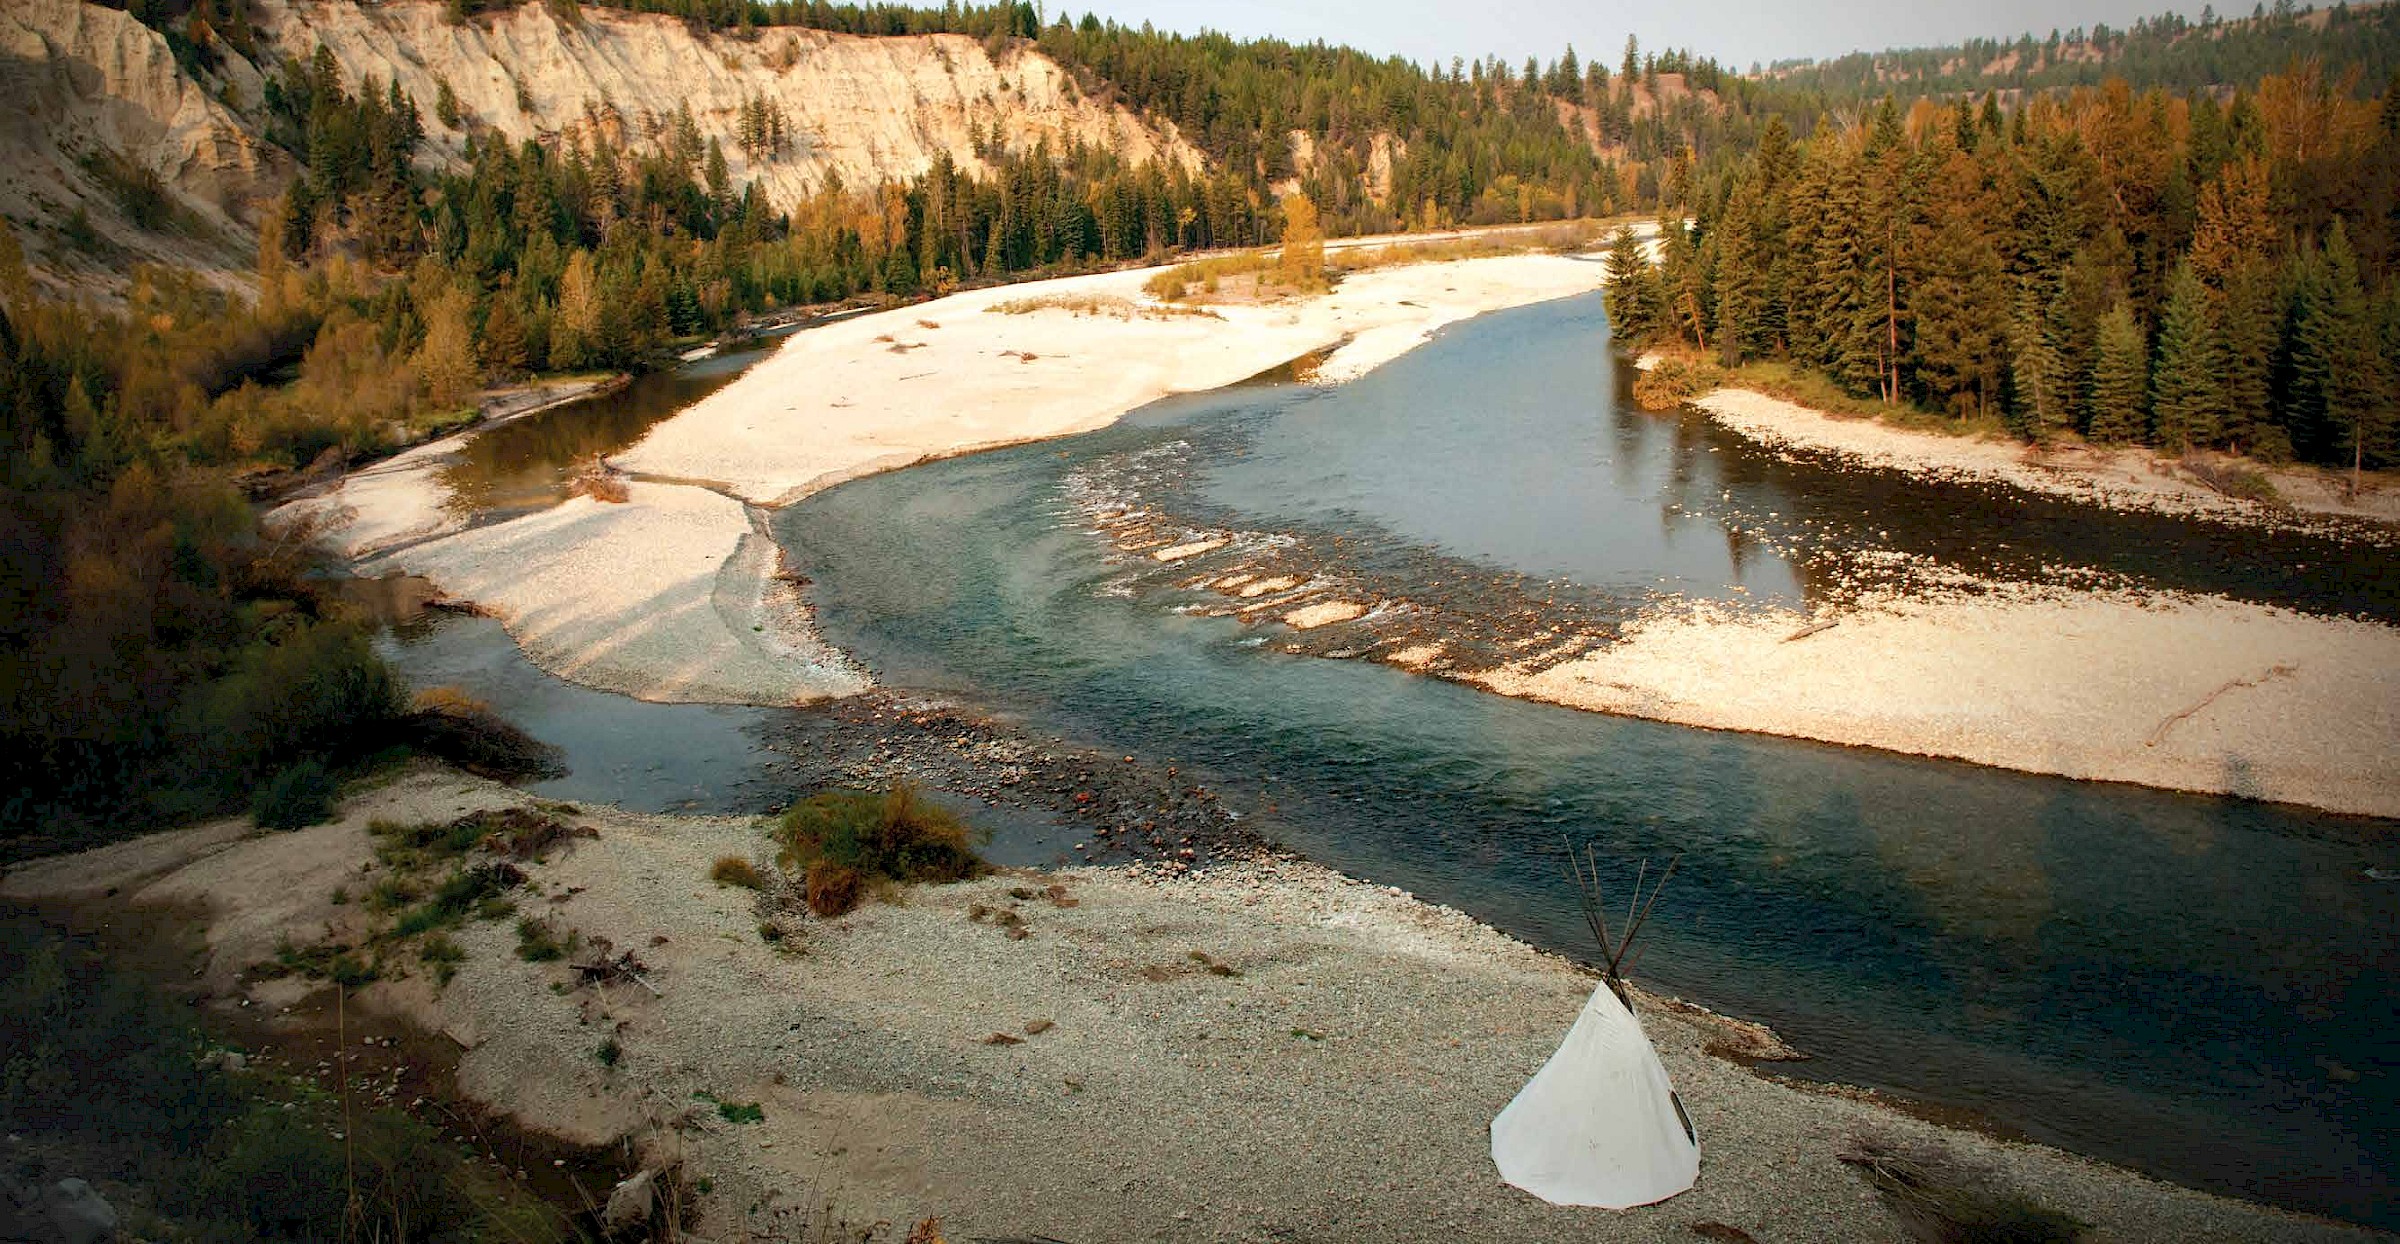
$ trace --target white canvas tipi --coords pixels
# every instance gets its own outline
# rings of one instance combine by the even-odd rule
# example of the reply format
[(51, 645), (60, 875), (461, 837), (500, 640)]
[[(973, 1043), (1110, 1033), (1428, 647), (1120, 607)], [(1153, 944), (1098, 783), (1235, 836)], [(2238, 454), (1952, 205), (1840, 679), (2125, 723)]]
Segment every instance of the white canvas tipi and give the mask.
[(1633, 936), (1648, 914), (1638, 886), (1623, 940), (1611, 946), (1595, 888), (1578, 865), (1577, 881), (1585, 896), (1585, 911), (1607, 957), (1607, 979), (1597, 988), (1560, 1047), (1492, 1123), (1492, 1156), (1505, 1181), (1553, 1204), (1621, 1209), (1662, 1201), (1689, 1189), (1698, 1177), (1699, 1149), (1690, 1121), (1642, 1027), (1619, 992), (1618, 973)]

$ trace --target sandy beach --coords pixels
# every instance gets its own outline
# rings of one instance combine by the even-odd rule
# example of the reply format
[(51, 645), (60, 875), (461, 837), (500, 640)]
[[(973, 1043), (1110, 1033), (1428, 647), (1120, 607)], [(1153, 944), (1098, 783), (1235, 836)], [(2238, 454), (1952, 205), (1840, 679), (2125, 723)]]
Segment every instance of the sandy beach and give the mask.
[(1976, 591), (1880, 596), (1825, 614), (1665, 604), (1639, 618), (1616, 643), (1563, 663), (1536, 669), (1504, 667), (1463, 676), (1486, 689), (1582, 708), (1712, 728), (1745, 730), (2053, 774), (2307, 805), (2348, 813), (2400, 818), (2400, 631), (2361, 621), (2319, 618), (2215, 597), (2159, 596), (1979, 584)]
[[(1088, 868), (923, 888), (831, 921), (783, 916), (780, 946), (761, 940), (755, 894), (707, 881), (716, 855), (765, 856), (762, 822), (746, 818), (657, 818), (586, 806), (565, 815), (597, 833), (527, 868), (519, 908), (639, 952), (649, 984), (578, 985), (569, 968), (517, 958), (508, 921), (471, 923), (455, 935), (467, 958), (440, 990), (420, 970), (362, 988), (350, 1008), (401, 1017), (457, 1045), (459, 1090), (535, 1128), (587, 1143), (624, 1142), (705, 1182), (698, 1233), (725, 1240), (755, 1231), (801, 1238), (828, 1221), (907, 1223), (938, 1215), (949, 1238), (1033, 1236), (1083, 1240), (1686, 1240), (1708, 1222), (1776, 1240), (1900, 1241), (1912, 1237), (1839, 1152), (1862, 1138), (1937, 1150), (2010, 1190), (2083, 1219), (2104, 1239), (2348, 1240), (2368, 1233), (2161, 1184), (2061, 1152), (1939, 1126), (1856, 1097), (1779, 1082), (1710, 1051), (1771, 1048), (1767, 1033), (1643, 995), (1640, 1014), (1693, 1117), (1705, 1154), (1699, 1186), (1662, 1206), (1620, 1213), (1552, 1208), (1499, 1183), (1487, 1160), (1488, 1121), (1550, 1052), (1595, 983), (1587, 974), (1449, 910), (1283, 858), (1212, 866), (1175, 880), (1138, 868)], [(281, 942), (352, 936), (363, 910), (330, 897), (375, 883), (369, 821), (413, 823), (534, 801), (494, 784), (426, 768), (349, 801), (338, 824), (264, 836), (233, 820), (22, 866), (0, 883), (9, 900), (200, 913), (207, 951), (198, 969), (213, 1004), (300, 1022), (331, 986), (263, 970)], [(696, 1094), (760, 1107), (758, 1122), (729, 1121)], [(992, 912), (1009, 911), (1028, 935), (1010, 938)], [(623, 1051), (613, 1066), (592, 1055), (605, 1038)]]
[(366, 564), (368, 573), (394, 567), (429, 578), (454, 598), (468, 600), (503, 623), (534, 663), (574, 682), (647, 700), (776, 705), (854, 693), (871, 685), (862, 670), (819, 638), (796, 588), (776, 575), (779, 552), (742, 503), (704, 488), (634, 482), (622, 504), (575, 497), (549, 510), (403, 547)]
[(1460, 610), (1426, 586), (1423, 598), (1339, 560), (1295, 559), (1283, 532), (1189, 528), (1116, 495), (1085, 497), (1089, 522), (1126, 555), (1164, 563), (1179, 589), (1208, 593), (1182, 609), (1282, 629), (1284, 651), (1378, 662), (1512, 696), (1604, 713), (1960, 760), (2022, 771), (2288, 803), (2353, 814), (2400, 818), (2400, 628), (2365, 620), (2319, 616), (2216, 596), (1986, 579), (1919, 559), (1859, 555), (1807, 609), (1662, 596), (1617, 629), (1547, 611), (1540, 599), (1499, 596)]
[(1531, 254), (1374, 269), (1344, 278), (1330, 294), (1253, 304), (1161, 308), (1141, 291), (1153, 268), (1029, 283), (966, 293), (904, 309), (855, 318), (796, 335), (740, 379), (655, 429), (614, 464), (647, 477), (703, 482), (754, 503), (783, 505), (847, 479), (924, 460), (1094, 430), (1136, 407), (1172, 394), (1220, 388), (1315, 351), (1332, 349), (1314, 375), (1325, 384), (1352, 378), (1415, 347), (1443, 326), (1492, 310), (1590, 292), (1604, 275), (1594, 259)]
[[(1761, 444), (1784, 451), (1834, 455), (1862, 465), (1923, 477), (2003, 484), (2036, 493), (2115, 508), (2145, 510), (2235, 524), (2325, 528), (2346, 537), (2393, 544), (2400, 533), (2375, 525), (2400, 523), (2400, 491), (2373, 477), (2357, 499), (2346, 496), (2347, 474), (2300, 466), (2259, 468), (2247, 462), (2274, 491), (2276, 503), (2226, 494), (2177, 461), (2140, 447), (2114, 447), (2076, 443), (2044, 448), (2019, 442), (1915, 431), (1868, 419), (1837, 416), (1751, 390), (1729, 387), (1707, 393), (1692, 402), (1717, 422)], [(2321, 524), (2322, 519), (2362, 520), (2336, 525)]]

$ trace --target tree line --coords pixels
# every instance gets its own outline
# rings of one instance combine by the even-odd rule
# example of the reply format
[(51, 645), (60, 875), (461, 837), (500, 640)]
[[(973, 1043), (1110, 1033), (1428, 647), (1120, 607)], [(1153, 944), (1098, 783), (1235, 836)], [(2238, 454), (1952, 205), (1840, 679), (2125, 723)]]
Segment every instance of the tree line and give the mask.
[(2400, 396), (2400, 284), (2393, 280), (2400, 219), (2400, 90), (2361, 96), (2356, 81), (2305, 61), (2221, 102), (2213, 92), (2134, 91), (2122, 81), (2000, 107), (1996, 99), (1881, 103), (1851, 125), (1828, 121), (1803, 141), (1772, 121), (1755, 148), (1699, 171), (1689, 197), (1672, 206), (1655, 268), (1622, 238), (1611, 257), (1608, 297), (1614, 329), (1631, 342), (1681, 341), (1733, 366), (1759, 359), (1786, 360), (1883, 404), (1999, 421), (2033, 439), (2071, 432), (2093, 439), (2372, 467), (2400, 460), (2393, 405)]

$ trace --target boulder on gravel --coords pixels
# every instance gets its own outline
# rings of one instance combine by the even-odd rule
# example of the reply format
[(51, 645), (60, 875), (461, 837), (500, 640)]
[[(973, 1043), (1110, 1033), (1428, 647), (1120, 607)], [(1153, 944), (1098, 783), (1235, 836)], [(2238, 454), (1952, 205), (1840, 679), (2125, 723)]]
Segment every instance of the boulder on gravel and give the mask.
[(603, 1209), (602, 1226), (611, 1237), (626, 1236), (644, 1230), (649, 1224), (656, 1207), (656, 1171), (646, 1169), (617, 1184)]

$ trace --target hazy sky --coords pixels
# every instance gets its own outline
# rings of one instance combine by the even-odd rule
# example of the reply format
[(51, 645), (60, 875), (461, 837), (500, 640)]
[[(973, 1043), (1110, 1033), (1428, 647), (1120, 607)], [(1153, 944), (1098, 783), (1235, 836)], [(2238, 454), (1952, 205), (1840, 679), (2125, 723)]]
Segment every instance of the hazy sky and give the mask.
[[(1087, 8), (1132, 26), (1148, 20), (1163, 29), (1190, 32), (1209, 27), (1236, 35), (1272, 35), (1299, 42), (1320, 39), (1420, 61), (1496, 53), (1517, 64), (1530, 53), (1547, 61), (1572, 41), (1580, 57), (1599, 55), (1614, 69), (1629, 32), (1646, 48), (1688, 47), (1736, 70), (1781, 58), (1834, 56), (1848, 51), (1957, 42), (1970, 37), (2067, 30), (2097, 22), (2124, 27), (2136, 18), (2172, 9), (2198, 15), (2199, 5), (2156, 0), (2019, 0), (2004, 4), (1977, 0), (1655, 0), (1312, 0), (1308, 3), (1278, 3), (1273, 0), (1073, 0), (1064, 7), (1079, 17)], [(1044, 0), (1045, 11), (1055, 19), (1061, 0)]]

